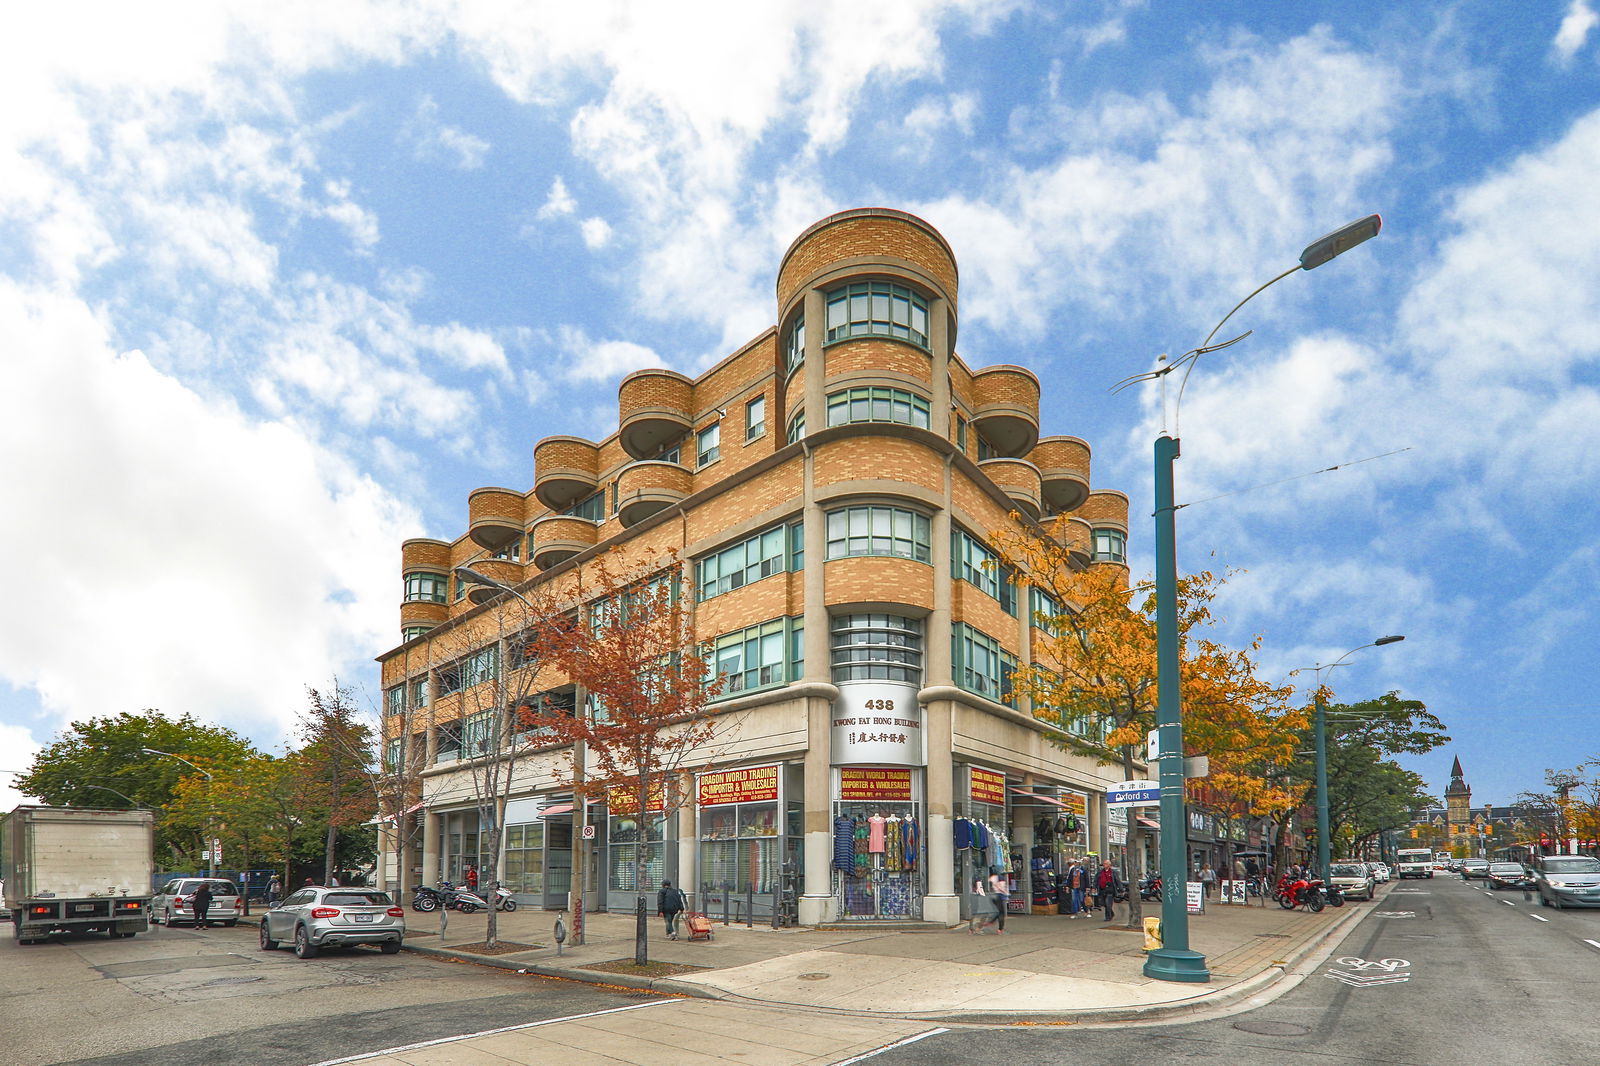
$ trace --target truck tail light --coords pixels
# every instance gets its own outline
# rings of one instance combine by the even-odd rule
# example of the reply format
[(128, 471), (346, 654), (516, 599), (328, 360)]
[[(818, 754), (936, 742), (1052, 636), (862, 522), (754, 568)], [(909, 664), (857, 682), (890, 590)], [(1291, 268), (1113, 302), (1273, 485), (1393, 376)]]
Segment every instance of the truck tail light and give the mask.
[(338, 908), (324, 907), (313, 908), (311, 916), (316, 919), (331, 918), (339, 916), (341, 912)]
[(135, 900), (123, 900), (117, 902), (116, 909), (120, 911), (140, 911), (144, 908), (142, 902)]
[(46, 905), (36, 905), (28, 908), (29, 913), (36, 916), (48, 916), (51, 912), (51, 908)]
[(397, 906), (393, 906), (387, 909), (386, 914), (392, 917), (403, 917), (405, 913), (402, 907)]

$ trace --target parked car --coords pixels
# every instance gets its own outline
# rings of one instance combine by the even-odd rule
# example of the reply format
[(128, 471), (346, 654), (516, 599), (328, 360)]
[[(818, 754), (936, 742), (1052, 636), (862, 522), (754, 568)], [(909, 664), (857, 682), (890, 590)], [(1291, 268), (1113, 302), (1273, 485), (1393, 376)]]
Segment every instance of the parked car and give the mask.
[(1357, 897), (1368, 900), (1372, 900), (1375, 890), (1375, 879), (1367, 864), (1356, 862), (1338, 862), (1330, 864), (1330, 880), (1347, 899)]
[(1566, 855), (1541, 856), (1534, 860), (1532, 879), (1543, 905), (1559, 908), (1567, 906), (1600, 906), (1600, 859), (1586, 856)]
[(303, 888), (293, 893), (265, 913), (260, 926), (260, 946), (262, 950), (276, 950), (282, 942), (291, 942), (296, 956), (303, 959), (315, 958), (322, 948), (376, 943), (385, 954), (397, 953), (401, 948), (405, 932), (404, 910), (386, 893), (372, 889), (316, 886)]
[(1508, 861), (1497, 861), (1489, 863), (1487, 877), (1490, 889), (1522, 889), (1526, 882), (1526, 871), (1521, 863)]
[(212, 902), (208, 912), (208, 920), (230, 927), (234, 926), (242, 915), (242, 901), (236, 884), (226, 878), (178, 878), (168, 882), (152, 900), (150, 905), (152, 920), (171, 927), (180, 922), (195, 923), (192, 899), (202, 882), (211, 886)]
[(1380, 862), (1372, 862), (1367, 864), (1371, 869), (1377, 883), (1388, 883), (1392, 878), (1392, 874), (1390, 869), (1386, 863)]
[(1460, 869), (1461, 875), (1464, 880), (1488, 877), (1489, 864), (1488, 860), (1477, 858), (1470, 858), (1461, 860)]

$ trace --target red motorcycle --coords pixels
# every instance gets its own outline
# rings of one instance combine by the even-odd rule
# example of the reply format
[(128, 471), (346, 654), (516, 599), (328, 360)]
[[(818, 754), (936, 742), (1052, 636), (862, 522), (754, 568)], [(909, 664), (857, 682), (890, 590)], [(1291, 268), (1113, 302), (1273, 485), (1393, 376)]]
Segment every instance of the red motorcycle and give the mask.
[(1302, 907), (1313, 912), (1323, 911), (1326, 903), (1323, 892), (1323, 879), (1308, 879), (1303, 877), (1292, 880), (1286, 874), (1280, 881), (1274, 894), (1282, 908), (1291, 910), (1297, 907)]

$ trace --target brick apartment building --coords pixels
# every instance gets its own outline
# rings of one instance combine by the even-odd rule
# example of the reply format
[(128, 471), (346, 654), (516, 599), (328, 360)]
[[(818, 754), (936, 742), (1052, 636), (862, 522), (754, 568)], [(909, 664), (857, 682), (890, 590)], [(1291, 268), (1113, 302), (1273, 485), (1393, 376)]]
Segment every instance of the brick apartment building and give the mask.
[[(402, 644), (380, 656), (390, 759), (411, 746), (421, 783), (421, 828), (398, 863), (391, 852), (382, 873), (391, 886), (454, 877), (499, 846), (504, 881), (526, 903), (564, 909), (576, 868), (586, 868), (585, 899), (589, 909), (632, 907), (639, 821), (592, 803), (580, 811), (560, 786), (565, 751), (528, 739), (505, 811), (503, 841), (484, 840), (464, 765), (493, 754), (474, 750), (461, 690), (499, 666), (495, 634), (480, 626), (482, 647), (463, 653), (460, 635), (492, 609), (490, 590), (463, 587), (451, 569), (462, 564), (526, 590), (571, 574), (597, 553), (617, 545), (676, 552), (696, 588), (695, 627), (728, 681), (713, 710), (740, 721), (727, 749), (697, 783), (697, 801), (644, 832), (651, 891), (666, 876), (713, 914), (752, 902), (756, 917), (815, 923), (857, 919), (960, 920), (972, 877), (995, 861), (1013, 868), (1020, 898), (1064, 856), (1119, 853), (1126, 825), (1108, 818), (1103, 793), (1121, 772), (1060, 751), (1010, 690), (1007, 673), (1034, 654), (1036, 594), (986, 565), (990, 531), (1060, 515), (1081, 565), (1124, 565), (1127, 496), (1090, 486), (1090, 447), (1074, 436), (1039, 437), (1040, 383), (1028, 369), (1007, 364), (972, 370), (957, 354), (957, 266), (951, 247), (927, 222), (897, 210), (857, 209), (826, 217), (800, 234), (778, 264), (775, 325), (696, 379), (664, 369), (638, 370), (619, 384), (619, 431), (601, 442), (554, 435), (535, 444), (532, 491), (484, 487), (469, 494), (467, 531), (452, 541), (414, 538), (403, 543)], [(545, 695), (581, 710), (585, 695), (568, 687)]]

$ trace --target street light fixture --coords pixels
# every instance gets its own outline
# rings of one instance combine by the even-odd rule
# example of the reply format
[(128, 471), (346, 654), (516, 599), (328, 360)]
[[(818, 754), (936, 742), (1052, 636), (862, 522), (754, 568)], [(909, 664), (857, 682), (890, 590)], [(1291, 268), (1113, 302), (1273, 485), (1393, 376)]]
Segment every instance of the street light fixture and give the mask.
[[(1184, 788), (1178, 633), (1175, 516), (1173, 465), (1179, 454), (1178, 439), (1163, 431), (1154, 445), (1158, 691), (1157, 725), (1160, 796), (1160, 868), (1163, 882), (1161, 917), (1163, 947), (1148, 951), (1143, 973), (1150, 978), (1182, 982), (1205, 982), (1211, 977), (1203, 955), (1189, 949), (1186, 892), (1186, 818)], [(1117, 387), (1160, 377), (1185, 364), (1191, 369), (1195, 360), (1210, 349), (1211, 340), (1234, 313), (1262, 291), (1296, 271), (1313, 269), (1376, 235), (1382, 226), (1376, 213), (1351, 223), (1307, 245), (1298, 264), (1263, 284), (1234, 306), (1209, 334), (1202, 345), (1149, 374), (1137, 375)]]
[(1326, 878), (1330, 860), (1329, 799), (1328, 795), (1326, 726), (1327, 714), (1322, 695), (1322, 672), (1346, 664), (1346, 660), (1357, 651), (1400, 642), (1406, 638), (1402, 635), (1389, 635), (1350, 650), (1333, 662), (1299, 669), (1290, 674), (1307, 669), (1315, 670), (1317, 680), (1314, 696), (1315, 765), (1317, 826), (1318, 842), (1317, 853), (1319, 874)]
[(142, 748), (143, 753), (154, 754), (176, 759), (184, 763), (203, 775), (208, 780), (207, 813), (207, 822), (205, 848), (207, 859), (207, 877), (215, 877), (215, 841), (213, 836), (210, 788), (215, 779), (213, 774), (184, 757), (174, 753), (147, 748)]

